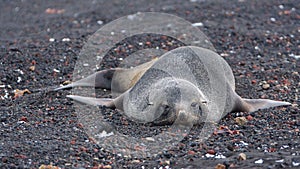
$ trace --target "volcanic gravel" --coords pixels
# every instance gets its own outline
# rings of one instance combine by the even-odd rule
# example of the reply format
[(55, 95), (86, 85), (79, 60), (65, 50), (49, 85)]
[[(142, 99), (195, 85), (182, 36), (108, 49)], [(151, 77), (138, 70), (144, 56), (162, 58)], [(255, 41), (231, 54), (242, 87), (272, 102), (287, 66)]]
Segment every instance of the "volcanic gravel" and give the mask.
[[(163, 168), (296, 168), (300, 167), (300, 106), (299, 94), (300, 82), (300, 4), (297, 0), (287, 1), (272, 1), (268, 0), (250, 1), (242, 0), (230, 1), (204, 0), (174, 1), (170, 0), (162, 1), (122, 1), (117, 0), (103, 1), (66, 0), (54, 1), (39, 1), (31, 0), (13, 1), (3, 0), (0, 5), (0, 131), (0, 168)], [(293, 106), (266, 109), (251, 113), (232, 113), (223, 118), (209, 138), (203, 142), (198, 142), (201, 126), (194, 126), (182, 141), (169, 150), (159, 152), (148, 158), (124, 157), (105, 150), (90, 138), (79, 121), (71, 100), (65, 97), (71, 90), (52, 92), (50, 89), (72, 79), (72, 73), (80, 52), (88, 38), (103, 25), (120, 17), (139, 12), (148, 11), (170, 13), (183, 18), (193, 23), (201, 23), (199, 28), (208, 36), (219, 54), (230, 64), (236, 79), (236, 92), (244, 98), (266, 98), (291, 102)], [(132, 135), (138, 138), (151, 136), (165, 130), (169, 126), (139, 126), (114, 110), (101, 107), (100, 112), (122, 133)], [(167, 51), (182, 45), (168, 38), (146, 36), (129, 39), (117, 45), (107, 58), (106, 67), (114, 67), (118, 65), (117, 58), (137, 49), (137, 41), (141, 41), (145, 44), (160, 47), (165, 43)], [(109, 96), (109, 91), (96, 93), (101, 97)]]

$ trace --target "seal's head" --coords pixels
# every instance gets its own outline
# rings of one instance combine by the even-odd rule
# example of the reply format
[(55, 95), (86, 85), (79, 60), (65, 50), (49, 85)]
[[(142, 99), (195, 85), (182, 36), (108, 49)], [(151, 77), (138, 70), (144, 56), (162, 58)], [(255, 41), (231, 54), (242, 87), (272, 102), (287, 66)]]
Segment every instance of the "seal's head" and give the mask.
[(154, 116), (153, 124), (158, 124), (171, 124), (169, 123), (184, 125), (192, 125), (196, 123), (205, 121), (207, 114), (207, 104), (208, 100), (199, 89), (199, 88), (190, 82), (182, 79), (166, 78), (154, 85), (154, 89), (149, 95), (149, 106), (153, 112)]

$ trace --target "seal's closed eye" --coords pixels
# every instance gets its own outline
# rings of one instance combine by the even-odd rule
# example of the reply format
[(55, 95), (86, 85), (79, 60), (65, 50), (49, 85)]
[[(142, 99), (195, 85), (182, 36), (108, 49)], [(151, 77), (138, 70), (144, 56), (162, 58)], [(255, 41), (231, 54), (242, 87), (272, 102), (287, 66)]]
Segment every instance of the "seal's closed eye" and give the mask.
[(194, 103), (191, 103), (191, 108), (196, 112), (194, 113), (199, 113), (202, 117), (202, 109), (200, 104), (196, 102), (192, 102)]
[(170, 106), (166, 104), (162, 104), (161, 107), (160, 105), (162, 113), (161, 116), (163, 116), (163, 117), (168, 115), (170, 110)]

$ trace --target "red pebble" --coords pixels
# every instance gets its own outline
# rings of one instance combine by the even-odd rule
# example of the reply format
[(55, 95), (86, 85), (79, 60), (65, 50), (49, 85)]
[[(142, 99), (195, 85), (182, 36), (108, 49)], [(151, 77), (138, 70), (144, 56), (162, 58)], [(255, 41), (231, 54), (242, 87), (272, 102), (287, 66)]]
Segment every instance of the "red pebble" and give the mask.
[(212, 150), (208, 150), (207, 152), (208, 154), (212, 154), (213, 155), (217, 153), (215, 151), (211, 149)]
[(28, 121), (27, 117), (23, 116), (22, 116), (19, 121), (21, 121), (28, 122)]
[(188, 155), (195, 155), (196, 153), (194, 151), (190, 150), (188, 151)]
[(245, 118), (250, 121), (254, 119), (253, 118), (251, 115), (249, 115)]

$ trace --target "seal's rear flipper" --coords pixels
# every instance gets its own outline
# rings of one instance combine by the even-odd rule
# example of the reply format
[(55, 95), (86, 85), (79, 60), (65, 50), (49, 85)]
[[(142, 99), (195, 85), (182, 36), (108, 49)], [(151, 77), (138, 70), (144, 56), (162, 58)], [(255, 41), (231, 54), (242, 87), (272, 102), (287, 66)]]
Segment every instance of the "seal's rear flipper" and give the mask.
[(287, 106), (292, 104), (288, 102), (287, 102), (271, 100), (267, 99), (242, 99), (243, 105), (243, 107), (247, 109), (248, 112), (253, 112), (258, 110), (263, 109), (274, 107), (281, 106)]
[(87, 77), (80, 80), (74, 82), (70, 84), (56, 88), (56, 89), (53, 90), (56, 91), (69, 88), (81, 86), (88, 87), (96, 87), (108, 89), (111, 89), (111, 85), (113, 76), (116, 70), (117, 69), (109, 69), (107, 70), (103, 70), (95, 73)]

